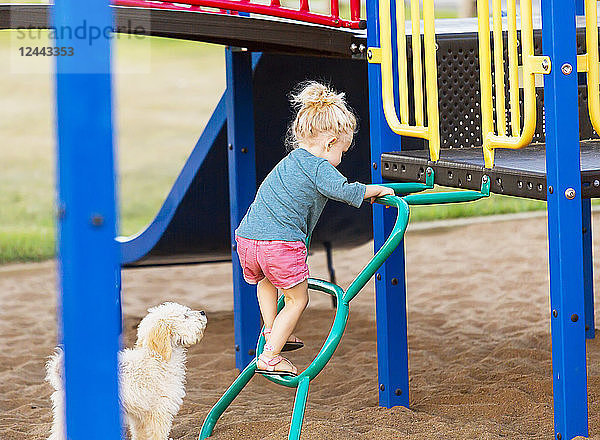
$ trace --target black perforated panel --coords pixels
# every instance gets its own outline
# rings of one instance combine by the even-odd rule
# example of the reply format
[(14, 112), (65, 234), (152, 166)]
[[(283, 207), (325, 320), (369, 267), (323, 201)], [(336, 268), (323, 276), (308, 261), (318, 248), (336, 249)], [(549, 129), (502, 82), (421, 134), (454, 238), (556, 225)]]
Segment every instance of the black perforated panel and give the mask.
[(438, 43), (438, 75), (441, 148), (460, 148), (477, 146), (481, 145), (481, 125), (479, 67), (478, 47), (476, 33), (463, 38), (450, 40), (439, 38)]
[[(478, 40), (476, 32), (467, 34), (437, 35), (438, 51), (437, 55), (441, 145), (441, 149), (481, 147), (481, 137), (481, 121)], [(592, 129), (587, 110), (587, 91), (585, 85), (585, 76), (581, 75), (579, 93), (580, 123), (580, 139), (595, 139), (599, 136)], [(544, 126), (543, 88), (537, 88), (536, 119), (536, 131), (532, 143), (541, 143), (545, 141)], [(505, 35), (503, 47), (504, 57), (504, 75), (507, 116), (507, 134), (511, 134), (510, 118), (507, 40)], [(579, 30), (577, 35), (578, 43), (578, 53), (585, 53), (585, 36), (583, 30)], [(535, 54), (541, 55), (541, 37), (538, 30), (534, 36)], [(520, 88), (520, 104), (521, 128), (523, 124), (523, 92)], [(416, 141), (417, 145), (426, 150), (426, 141)], [(492, 91), (495, 109), (495, 87)], [(519, 47), (519, 64), (521, 64), (521, 55)], [(494, 67), (492, 62), (492, 76), (494, 76)], [(412, 90), (412, 76), (409, 82)], [(412, 69), (409, 63), (409, 75)]]

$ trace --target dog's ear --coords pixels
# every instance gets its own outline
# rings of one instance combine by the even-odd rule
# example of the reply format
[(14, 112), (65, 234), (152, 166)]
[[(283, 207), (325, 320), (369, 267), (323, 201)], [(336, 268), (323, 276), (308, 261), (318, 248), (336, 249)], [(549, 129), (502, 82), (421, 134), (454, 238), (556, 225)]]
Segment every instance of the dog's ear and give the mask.
[(171, 340), (171, 330), (167, 323), (164, 320), (160, 319), (150, 331), (147, 342), (149, 349), (158, 354), (166, 361), (170, 360), (172, 351)]

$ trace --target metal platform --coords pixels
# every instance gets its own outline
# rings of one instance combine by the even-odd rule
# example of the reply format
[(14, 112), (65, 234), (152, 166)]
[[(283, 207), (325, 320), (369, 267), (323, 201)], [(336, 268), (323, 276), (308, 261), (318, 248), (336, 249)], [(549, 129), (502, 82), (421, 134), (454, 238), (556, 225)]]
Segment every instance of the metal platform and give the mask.
[[(476, 30), (476, 20), (457, 20), (453, 30), (449, 29), (447, 21), (436, 22), (437, 55), (441, 145), (440, 160), (436, 163), (430, 162), (427, 142), (417, 138), (402, 138), (402, 151), (382, 154), (380, 168), (383, 177), (393, 181), (425, 181), (424, 172), (428, 165), (435, 169), (436, 184), (459, 188), (479, 190), (484, 172), (492, 179), (491, 191), (495, 193), (541, 200), (545, 200), (547, 194), (544, 119), (544, 88), (536, 87), (537, 123), (532, 145), (519, 150), (496, 149), (496, 161), (493, 170), (485, 169), (482, 149), (478, 42)], [(588, 113), (587, 90), (583, 77), (579, 80), (579, 125), (581, 144), (582, 185), (584, 198), (600, 197), (600, 142), (591, 124)], [(577, 49), (579, 54), (585, 53), (585, 37), (582, 20), (577, 21)], [(536, 54), (541, 54), (541, 39), (540, 22), (539, 17), (534, 20), (534, 42)], [(413, 78), (409, 69), (409, 89), (412, 89)], [(521, 89), (520, 114), (524, 112)], [(508, 75), (505, 71), (505, 86), (508, 91)], [(411, 107), (411, 122), (414, 117)]]
[[(390, 180), (403, 182), (418, 181), (425, 182), (425, 168), (432, 167), (435, 173), (435, 184), (451, 187), (478, 190), (481, 185), (481, 178), (485, 174), (491, 178), (491, 191), (495, 193), (541, 200), (545, 200), (547, 192), (546, 177), (546, 164), (545, 145), (535, 144), (520, 150), (500, 149), (496, 150), (496, 159), (494, 168), (490, 170), (484, 168), (482, 148), (457, 148), (442, 150), (442, 155), (437, 163), (429, 161), (428, 151), (419, 150), (384, 153), (381, 158), (381, 171), (383, 177)], [(600, 141), (586, 141), (581, 143), (582, 193), (584, 198), (600, 197)]]

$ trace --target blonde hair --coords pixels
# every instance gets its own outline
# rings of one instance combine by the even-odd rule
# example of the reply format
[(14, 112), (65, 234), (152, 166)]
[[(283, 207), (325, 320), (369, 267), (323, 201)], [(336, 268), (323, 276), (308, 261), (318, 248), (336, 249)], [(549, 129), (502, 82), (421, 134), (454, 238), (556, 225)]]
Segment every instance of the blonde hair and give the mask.
[(338, 93), (330, 87), (316, 81), (309, 81), (298, 84), (297, 93), (291, 95), (291, 103), (297, 114), (288, 131), (287, 143), (289, 147), (296, 148), (304, 141), (318, 135), (323, 132), (328, 132), (334, 135), (355, 133), (357, 128), (357, 119), (353, 112), (347, 105), (344, 93)]

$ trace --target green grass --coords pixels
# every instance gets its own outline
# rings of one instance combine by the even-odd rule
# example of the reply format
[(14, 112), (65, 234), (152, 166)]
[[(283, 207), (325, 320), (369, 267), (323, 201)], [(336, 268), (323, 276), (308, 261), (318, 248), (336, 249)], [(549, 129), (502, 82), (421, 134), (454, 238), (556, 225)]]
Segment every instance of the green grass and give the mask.
[(0, 230), (0, 263), (4, 263), (22, 261), (41, 261), (53, 257), (55, 247), (54, 228), (41, 226), (39, 227), (27, 226), (23, 228), (3, 226)]
[[(190, 153), (225, 88), (224, 49), (220, 46), (150, 37), (145, 43), (123, 39), (115, 42), (115, 62), (114, 99), (120, 211), (120, 232), (124, 235), (136, 234), (153, 219)], [(54, 195), (55, 178), (53, 89), (50, 60), (40, 60), (27, 75), (10, 63), (0, 70), (0, 113), (2, 140), (0, 148), (0, 263), (43, 260), (54, 257)], [(11, 31), (0, 31), (0, 59), (9, 60), (18, 47)], [(135, 66), (143, 68), (137, 73), (130, 73)]]

